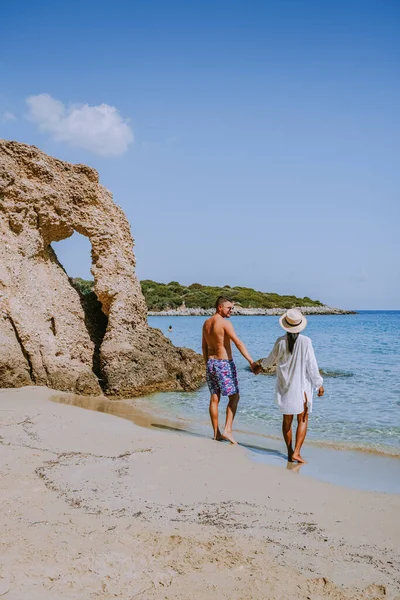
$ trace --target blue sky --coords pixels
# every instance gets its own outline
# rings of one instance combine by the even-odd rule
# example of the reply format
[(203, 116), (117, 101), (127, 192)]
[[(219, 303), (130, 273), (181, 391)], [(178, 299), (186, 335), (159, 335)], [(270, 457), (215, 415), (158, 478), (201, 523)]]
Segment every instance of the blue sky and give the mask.
[[(400, 309), (399, 107), (400, 3), (387, 0), (340, 1), (286, 0), (257, 1), (193, 0), (102, 1), (30, 2), (17, 0), (2, 8), (0, 47), (0, 137), (30, 143), (61, 159), (89, 164), (99, 171), (101, 182), (111, 190), (131, 222), (139, 277), (167, 282), (243, 285), (266, 291), (317, 298), (333, 306), (364, 309)], [(57, 254), (71, 276), (90, 276), (90, 244), (77, 234), (56, 246)]]

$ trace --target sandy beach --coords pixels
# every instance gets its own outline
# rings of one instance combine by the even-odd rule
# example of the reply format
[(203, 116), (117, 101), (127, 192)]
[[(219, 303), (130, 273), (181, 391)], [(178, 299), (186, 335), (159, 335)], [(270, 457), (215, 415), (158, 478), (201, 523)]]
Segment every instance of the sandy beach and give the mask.
[(400, 599), (399, 495), (354, 490), (302, 476), (283, 468), (250, 460), (245, 448), (212, 442), (206, 438), (141, 427), (122, 418), (50, 401), (57, 393), (42, 387), (0, 391), (1, 437), (1, 549), (0, 596), (10, 600), (107, 599), (207, 599), (262, 600), (320, 599), (347, 600)]

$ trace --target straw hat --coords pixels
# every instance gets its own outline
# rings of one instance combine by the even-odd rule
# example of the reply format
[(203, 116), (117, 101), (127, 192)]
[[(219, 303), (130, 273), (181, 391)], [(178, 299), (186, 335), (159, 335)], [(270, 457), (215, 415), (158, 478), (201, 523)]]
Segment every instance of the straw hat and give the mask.
[(307, 323), (306, 317), (302, 314), (300, 310), (295, 308), (293, 309), (289, 309), (285, 314), (280, 317), (279, 322), (281, 326), (285, 331), (293, 333), (298, 333), (302, 331), (306, 327)]

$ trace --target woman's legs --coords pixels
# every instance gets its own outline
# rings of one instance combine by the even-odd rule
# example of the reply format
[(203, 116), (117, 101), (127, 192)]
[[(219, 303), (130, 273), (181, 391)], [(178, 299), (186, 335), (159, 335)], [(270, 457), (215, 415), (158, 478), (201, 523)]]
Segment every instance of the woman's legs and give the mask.
[(301, 457), (300, 452), (302, 446), (304, 442), (306, 436), (308, 423), (308, 416), (307, 397), (304, 392), (305, 400), (304, 405), (304, 409), (302, 413), (297, 415), (297, 422), (298, 422), (296, 434), (296, 442), (294, 451), (292, 455), (292, 460), (301, 463), (306, 463), (306, 461)]
[(292, 440), (292, 427), (293, 415), (283, 415), (282, 427), (282, 431), (285, 442), (287, 447), (288, 453), (288, 461), (291, 462), (293, 453)]

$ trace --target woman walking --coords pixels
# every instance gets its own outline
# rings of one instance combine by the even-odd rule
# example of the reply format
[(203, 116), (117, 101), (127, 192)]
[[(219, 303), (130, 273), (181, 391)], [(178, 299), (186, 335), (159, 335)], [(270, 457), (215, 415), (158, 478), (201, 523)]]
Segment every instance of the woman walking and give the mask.
[[(323, 380), (320, 375), (311, 340), (309, 337), (299, 334), (307, 326), (307, 318), (297, 309), (290, 309), (279, 319), (280, 325), (287, 333), (283, 337), (278, 338), (270, 355), (259, 363), (262, 369), (277, 364), (276, 377), (276, 400), (283, 414), (282, 432), (288, 451), (288, 461), (302, 463), (306, 462), (301, 456), (300, 451), (306, 436), (308, 421), (308, 416), (312, 411), (312, 402), (313, 388), (318, 389), (318, 396), (324, 396)], [(292, 443), (292, 423), (294, 415), (297, 415), (297, 427), (294, 450)]]

